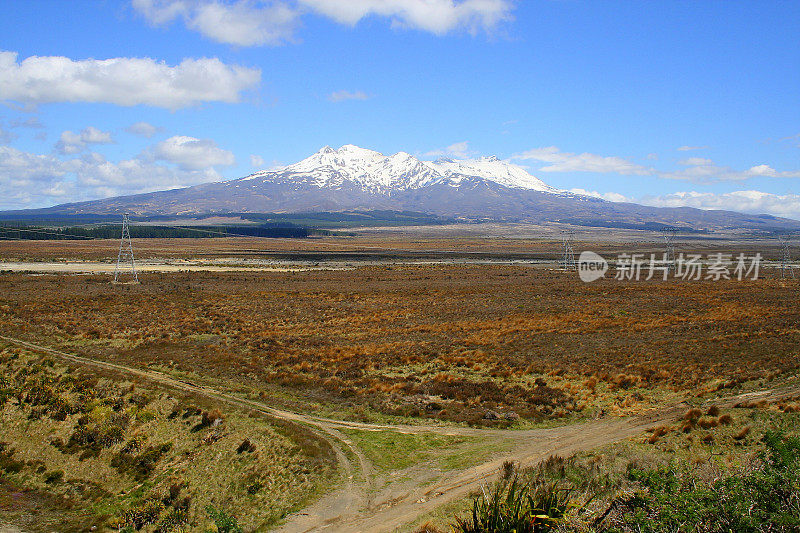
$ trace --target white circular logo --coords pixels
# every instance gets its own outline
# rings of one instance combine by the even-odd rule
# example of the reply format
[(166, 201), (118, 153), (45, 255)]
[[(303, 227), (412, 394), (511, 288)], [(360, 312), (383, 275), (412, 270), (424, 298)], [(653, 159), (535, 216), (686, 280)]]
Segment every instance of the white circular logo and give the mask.
[(579, 275), (581, 280), (588, 283), (603, 278), (608, 269), (608, 263), (603, 257), (596, 253), (591, 251), (584, 251), (579, 255), (578, 267)]

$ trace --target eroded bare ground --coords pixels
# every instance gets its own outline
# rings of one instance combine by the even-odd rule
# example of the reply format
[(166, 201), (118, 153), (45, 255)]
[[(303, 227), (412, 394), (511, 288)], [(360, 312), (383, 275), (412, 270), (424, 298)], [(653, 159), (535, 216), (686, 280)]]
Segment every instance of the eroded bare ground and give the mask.
[[(32, 350), (51, 354), (72, 363), (130, 374), (179, 390), (201, 395), (236, 406), (254, 410), (270, 417), (308, 425), (318, 430), (319, 437), (333, 443), (344, 477), (343, 485), (302, 511), (290, 516), (278, 530), (286, 533), (318, 531), (339, 532), (368, 531), (373, 532), (394, 531), (441, 505), (466, 496), (496, 476), (505, 461), (511, 461), (523, 465), (532, 465), (554, 454), (565, 456), (619, 441), (639, 434), (649, 427), (673, 421), (686, 410), (687, 404), (682, 402), (629, 417), (604, 417), (587, 422), (558, 427), (515, 431), (429, 425), (402, 425), (362, 423), (321, 417), (277, 409), (263, 402), (245, 399), (231, 393), (182, 381), (160, 372), (145, 370), (79, 356), (6, 336), (0, 336), (0, 340)], [(431, 479), (428, 472), (407, 469), (404, 473), (408, 480), (398, 488), (391, 487), (375, 495), (385, 481), (376, 476), (372, 465), (363, 452), (341, 430), (346, 428), (367, 431), (480, 437), (486, 447), (504, 443), (507, 450), (488, 460), (462, 470), (454, 470)], [(742, 401), (773, 400), (794, 397), (800, 392), (800, 386), (755, 391), (716, 399), (715, 405), (730, 406)]]

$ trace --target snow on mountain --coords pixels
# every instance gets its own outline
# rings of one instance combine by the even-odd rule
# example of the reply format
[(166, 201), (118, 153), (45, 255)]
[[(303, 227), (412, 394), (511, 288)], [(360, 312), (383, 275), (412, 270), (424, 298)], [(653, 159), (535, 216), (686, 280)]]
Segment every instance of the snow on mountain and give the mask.
[(257, 180), (276, 183), (299, 183), (312, 184), (321, 188), (340, 188), (347, 182), (353, 183), (366, 192), (377, 194), (387, 194), (393, 191), (417, 189), (441, 183), (458, 186), (464, 178), (477, 178), (497, 183), (506, 187), (556, 193), (561, 192), (526, 172), (523, 168), (494, 157), (484, 157), (474, 160), (440, 159), (436, 161), (422, 161), (405, 152), (399, 152), (390, 156), (352, 145), (345, 145), (337, 150), (327, 146), (304, 160), (277, 170), (261, 171), (236, 181), (248, 181)]
[(508, 187), (535, 190), (545, 192), (559, 192), (559, 191), (533, 176), (519, 166), (499, 160), (495, 155), (474, 160), (463, 160), (441, 159), (428, 164), (446, 176), (453, 176), (457, 175), (471, 177), (480, 177)]

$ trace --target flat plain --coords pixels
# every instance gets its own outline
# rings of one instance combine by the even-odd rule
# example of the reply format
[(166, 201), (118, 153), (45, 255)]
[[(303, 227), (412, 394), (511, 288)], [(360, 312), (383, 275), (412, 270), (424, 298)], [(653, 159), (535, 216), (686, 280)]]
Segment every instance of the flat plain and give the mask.
[[(469, 494), (455, 491), (432, 507), (416, 491), (472, 471), (467, 487), (486, 480), (505, 457), (529, 462), (549, 452), (581, 451), (570, 428), (608, 422), (596, 447), (629, 438), (641, 443), (646, 425), (676, 406), (792, 384), (800, 364), (800, 284), (781, 280), (768, 264), (758, 280), (602, 280), (583, 284), (575, 273), (555, 269), (561, 246), (556, 233), (535, 241), (519, 234), (479, 235), (437, 228), (367, 231), (358, 236), (300, 240), (248, 239), (145, 240), (133, 242), (140, 256), (153, 262), (238, 263), (238, 272), (143, 272), (140, 285), (112, 285), (108, 275), (0, 272), (0, 325), (6, 394), (0, 436), (11, 469), (1, 479), (7, 495), (24, 489), (45, 508), (71, 507), (78, 523), (166, 531), (172, 526), (193, 529), (234, 516), (248, 529), (339, 524), (341, 531), (370, 530), (370, 518), (395, 509), (398, 528)], [(114, 261), (117, 243), (111, 241), (0, 242), (0, 261)], [(582, 240), (575, 246), (606, 254), (663, 252), (657, 233), (623, 232), (608, 240)], [(778, 254), (773, 241), (734, 237), (711, 240), (701, 235), (681, 243), (681, 251)], [(44, 354), (37, 346), (119, 366), (119, 372)], [(107, 473), (98, 490), (80, 489), (95, 468)], [(17, 506), (15, 526), (37, 531), (36, 522)], [(531, 448), (553, 429), (567, 441)], [(291, 423), (282, 415), (252, 412), (266, 407), (298, 415)], [(305, 516), (291, 514), (325, 493)], [(258, 269), (264, 263), (284, 265), (287, 271)], [(152, 463), (136, 478), (138, 460)], [(248, 512), (256, 502), (270, 513)], [(203, 465), (205, 475), (198, 478), (191, 468)], [(89, 397), (86, 388), (105, 391)], [(39, 399), (30, 391), (49, 390)], [(132, 377), (125, 368), (146, 373)], [(613, 426), (637, 418), (631, 426)]]

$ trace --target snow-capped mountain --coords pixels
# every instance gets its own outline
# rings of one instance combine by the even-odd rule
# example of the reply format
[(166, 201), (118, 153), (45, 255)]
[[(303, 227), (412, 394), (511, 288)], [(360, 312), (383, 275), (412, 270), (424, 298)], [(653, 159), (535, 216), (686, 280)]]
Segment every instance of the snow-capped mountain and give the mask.
[(217, 213), (289, 213), (386, 210), (391, 211), (408, 211), (473, 220), (509, 220), (541, 223), (554, 221), (585, 225), (623, 227), (657, 227), (661, 224), (689, 226), (699, 229), (730, 228), (766, 229), (800, 229), (800, 222), (763, 215), (751, 215), (722, 211), (706, 211), (688, 208), (657, 208), (628, 203), (617, 203), (561, 191), (546, 184), (519, 166), (491, 157), (469, 160), (440, 159), (436, 161), (424, 161), (404, 152), (388, 156), (352, 145), (345, 145), (338, 149), (326, 147), (302, 161), (281, 168), (261, 171), (242, 178), (178, 189), (56, 206), (25, 213), (56, 214), (93, 214), (130, 213), (136, 215), (201, 215)]
[(321, 188), (339, 188), (354, 184), (365, 192), (382, 195), (441, 184), (457, 186), (466, 178), (481, 178), (507, 187), (547, 192), (559, 192), (518, 166), (492, 156), (473, 160), (440, 159), (436, 161), (422, 161), (403, 151), (387, 157), (375, 151), (351, 145), (345, 145), (337, 150), (327, 146), (311, 156), (297, 163), (275, 170), (261, 171), (236, 181), (241, 182), (252, 181), (312, 185)]

